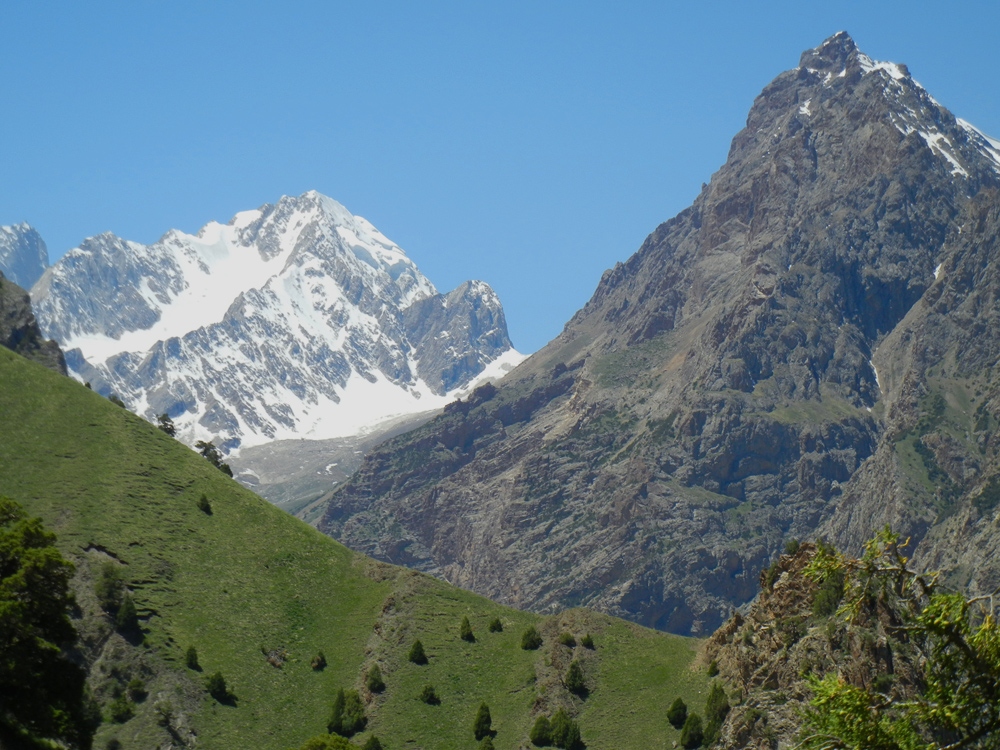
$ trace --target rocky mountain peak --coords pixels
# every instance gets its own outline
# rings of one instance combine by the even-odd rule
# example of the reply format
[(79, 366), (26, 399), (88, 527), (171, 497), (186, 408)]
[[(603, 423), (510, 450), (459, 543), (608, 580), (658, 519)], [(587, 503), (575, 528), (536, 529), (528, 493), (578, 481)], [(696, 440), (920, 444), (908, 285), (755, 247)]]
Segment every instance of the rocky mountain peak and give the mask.
[(326, 196), (312, 191), (236, 214), (228, 223), (209, 222), (193, 236), (173, 229), (148, 247), (107, 234), (85, 240), (50, 269), (32, 290), (41, 323), (48, 334), (63, 343), (72, 373), (99, 391), (118, 394), (130, 407), (149, 418), (164, 412), (170, 414), (184, 440), (213, 439), (235, 446), (302, 437), (321, 439), (352, 435), (378, 421), (438, 409), (500, 358), (515, 359), (499, 300), (488, 286), (475, 282), (442, 296), (399, 247), (367, 221)]
[(28, 289), (38, 280), (48, 266), (48, 253), (46, 245), (36, 230), (27, 223), (22, 223), (10, 226), (0, 226), (0, 271), (10, 280), (22, 288)]
[[(422, 568), (512, 604), (547, 611), (582, 603), (679, 633), (706, 633), (756, 593), (757, 575), (789, 538), (814, 538), (822, 527), (850, 546), (886, 522), (921, 536), (983, 486), (980, 471), (1000, 449), (988, 435), (1000, 400), (991, 367), (1000, 343), (991, 304), (999, 252), (992, 218), (1000, 179), (997, 143), (954, 117), (911, 78), (903, 66), (873, 61), (840, 33), (802, 57), (803, 65), (780, 74), (759, 94), (723, 165), (689, 208), (657, 227), (633, 256), (602, 276), (593, 296), (554, 341), (529, 359), (488, 398), (480, 398), (369, 454), (357, 475), (330, 497), (320, 528), (369, 553)], [(978, 427), (970, 422), (970, 398), (977, 398)]]

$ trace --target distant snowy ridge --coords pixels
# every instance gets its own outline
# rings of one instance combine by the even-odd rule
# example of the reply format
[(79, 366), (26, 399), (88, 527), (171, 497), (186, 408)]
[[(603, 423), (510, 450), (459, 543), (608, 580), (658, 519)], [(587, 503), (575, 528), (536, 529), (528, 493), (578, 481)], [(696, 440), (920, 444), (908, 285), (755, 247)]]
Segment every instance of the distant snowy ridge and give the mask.
[(172, 417), (186, 443), (201, 439), (223, 440), (231, 447), (295, 438), (323, 439), (357, 434), (382, 421), (439, 408), (483, 379), (516, 365), (523, 357), (511, 348), (500, 302), (488, 284), (470, 281), (443, 296), (394, 242), (332, 199), (312, 191), (238, 214), (227, 224), (209, 223), (193, 236), (172, 229), (152, 246), (126, 241), (108, 233), (86, 240), (47, 271), (31, 291), (42, 328), (65, 348), (72, 375), (106, 393), (116, 392), (135, 411), (150, 419), (165, 411)]
[(0, 226), (0, 269), (7, 278), (27, 290), (38, 280), (48, 266), (48, 252), (44, 242), (36, 230), (26, 223), (10, 226)]

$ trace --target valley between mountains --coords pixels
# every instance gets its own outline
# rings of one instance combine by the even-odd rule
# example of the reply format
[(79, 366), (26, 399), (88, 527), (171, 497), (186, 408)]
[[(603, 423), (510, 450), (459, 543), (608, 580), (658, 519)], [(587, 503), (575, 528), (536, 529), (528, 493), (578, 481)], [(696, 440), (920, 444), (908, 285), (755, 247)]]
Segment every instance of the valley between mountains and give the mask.
[[(793, 746), (814, 687), (813, 674), (839, 674), (852, 686), (890, 690), (900, 701), (920, 694), (930, 650), (898, 637), (901, 599), (868, 602), (850, 624), (835, 615), (845, 579), (808, 573), (835, 548), (855, 556), (885, 526), (910, 539), (911, 562), (967, 597), (1000, 589), (1000, 144), (944, 108), (899, 64), (873, 60), (843, 31), (803, 55), (761, 91), (722, 165), (687, 209), (654, 229), (634, 256), (604, 273), (593, 295), (550, 344), (527, 358), (513, 350), (499, 298), (483, 280), (441, 294), (396, 244), (334, 200), (312, 191), (143, 246), (108, 233), (87, 239), (49, 268), (44, 242), (26, 223), (0, 231), (0, 491), (42, 518), (74, 565), (79, 642), (66, 653), (86, 669), (98, 748), (351, 747), (303, 743), (324, 733), (337, 690), (355, 691), (366, 721), (349, 735), (366, 747), (472, 748), (477, 706), (489, 704), (496, 748), (544, 747), (534, 728), (563, 710), (580, 731), (579, 748), (635, 748), (692, 742), (688, 728), (667, 716), (677, 699), (706, 716), (705, 744), (728, 748)], [(243, 488), (189, 449), (199, 440), (218, 446)], [(139, 629), (127, 633), (114, 623), (125, 594), (135, 601)], [(122, 583), (113, 607), (93, 592), (111, 569)], [(205, 694), (204, 677), (224, 671), (232, 700)], [(428, 650), (426, 665), (411, 656), (416, 639)]]

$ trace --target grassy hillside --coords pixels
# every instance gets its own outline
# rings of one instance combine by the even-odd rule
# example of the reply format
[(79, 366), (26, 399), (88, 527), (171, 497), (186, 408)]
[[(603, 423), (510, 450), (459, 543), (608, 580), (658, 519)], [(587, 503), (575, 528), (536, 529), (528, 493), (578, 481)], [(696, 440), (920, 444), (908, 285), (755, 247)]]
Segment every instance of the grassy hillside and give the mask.
[[(347, 549), (248, 492), (174, 439), (80, 385), (0, 348), (0, 493), (20, 502), (58, 534), (60, 547), (79, 566), (75, 586), (80, 607), (81, 653), (90, 666), (92, 688), (108, 718), (113, 700), (128, 704), (132, 719), (102, 723), (95, 747), (104, 748), (115, 737), (125, 750), (163, 745), (286, 750), (323, 731), (337, 688), (361, 688), (370, 720), (368, 731), (377, 734), (386, 748), (473, 748), (472, 719), (481, 700), (490, 704), (498, 749), (522, 747), (536, 715), (564, 706), (577, 717), (588, 748), (638, 748), (678, 739), (664, 713), (677, 694), (699, 707), (705, 678), (689, 669), (695, 642), (654, 632), (581, 609), (546, 618), (511, 610), (426, 576), (374, 562)], [(143, 637), (123, 638), (100, 608), (93, 585), (101, 570), (111, 565), (120, 572), (135, 600), (143, 627)], [(560, 683), (571, 660), (580, 660), (591, 692), (586, 700), (570, 695)], [(221, 670), (236, 698), (227, 704), (217, 702), (204, 691), (205, 676)], [(364, 690), (364, 673), (378, 662), (388, 688), (378, 696)], [(546, 641), (536, 652), (520, 649), (520, 635), (529, 624), (538, 627)], [(558, 644), (563, 631), (594, 636), (595, 650)], [(406, 660), (408, 649), (416, 637), (425, 645), (430, 663), (421, 667)], [(469, 616), (477, 639), (470, 644), (457, 636), (462, 616)], [(442, 702), (434, 707), (417, 699), (425, 684), (433, 684)], [(197, 648), (201, 672), (187, 668), (184, 657), (189, 645)], [(128, 683), (142, 680), (145, 690), (129, 699)], [(310, 663), (323, 650), (328, 667), (315, 671)], [(486, 624), (499, 616), (504, 632), (489, 634)], [(212, 505), (210, 515), (197, 507), (203, 493)]]

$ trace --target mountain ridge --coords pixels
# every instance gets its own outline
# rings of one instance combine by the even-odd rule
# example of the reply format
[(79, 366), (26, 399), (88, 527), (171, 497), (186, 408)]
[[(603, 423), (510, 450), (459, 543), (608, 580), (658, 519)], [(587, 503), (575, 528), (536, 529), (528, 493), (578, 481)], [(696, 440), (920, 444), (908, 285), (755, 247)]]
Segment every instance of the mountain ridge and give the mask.
[[(843, 32), (801, 55), (800, 66), (780, 74), (755, 100), (744, 128), (734, 137), (727, 161), (688, 209), (656, 228), (632, 257), (604, 274), (593, 296), (550, 344), (528, 359), (492, 394), (471, 395), (465, 405), (369, 454), (356, 476), (329, 496), (320, 529), (377, 557), (409, 564), (514, 605), (546, 612), (573, 601), (678, 633), (708, 633), (757, 593), (757, 576), (790, 537), (807, 538), (848, 507), (844, 496), (864, 497), (859, 529), (899, 478), (884, 465), (878, 481), (868, 480), (880, 450), (895, 454), (892, 422), (898, 409), (910, 424), (920, 419), (920, 399), (899, 402), (880, 345), (933, 288), (960, 244), (991, 234), (960, 234), (976, 199), (990, 206), (1000, 179), (1000, 164), (989, 140), (942, 108), (900, 65), (873, 61)], [(926, 515), (919, 497), (898, 518)], [(963, 504), (974, 487), (962, 485)]]
[(236, 214), (228, 224), (208, 223), (194, 236), (172, 229), (151, 245), (129, 242), (107, 233), (90, 238), (50, 267), (32, 289), (36, 312), (45, 332), (63, 343), (72, 374), (106, 395), (113, 392), (147, 419), (168, 413), (185, 441), (214, 440), (231, 448), (282, 439), (343, 437), (384, 419), (439, 408), (496, 362), (502, 373), (521, 360), (510, 343), (500, 300), (484, 282), (468, 282), (442, 296), (397, 245), (334, 200), (313, 191)]

